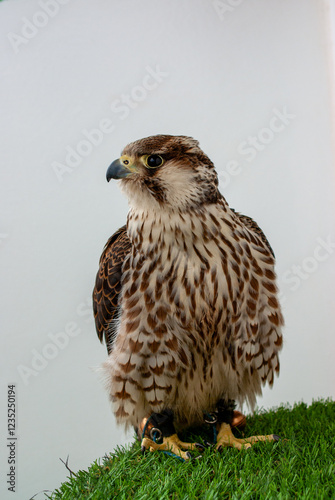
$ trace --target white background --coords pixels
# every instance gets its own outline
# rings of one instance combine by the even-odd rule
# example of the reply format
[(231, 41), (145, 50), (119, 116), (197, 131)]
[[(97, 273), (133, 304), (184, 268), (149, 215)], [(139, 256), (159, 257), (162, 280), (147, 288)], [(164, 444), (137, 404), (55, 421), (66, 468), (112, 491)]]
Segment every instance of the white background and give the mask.
[[(105, 347), (98, 343), (91, 312), (90, 297), (102, 248), (108, 237), (126, 221), (127, 203), (114, 183), (106, 184), (105, 170), (129, 141), (157, 133), (193, 135), (217, 166), (222, 192), (232, 207), (255, 218), (267, 235), (275, 251), (286, 324), (280, 377), (257, 403), (264, 408), (335, 395), (334, 277), (335, 263), (334, 152), (331, 147), (334, 76), (331, 43), (331, 19), (328, 2), (321, 0), (211, 0), (144, 0), (139, 2), (128, 0), (57, 0), (52, 14), (42, 14), (47, 0), (11, 0), (0, 3), (1, 55), (1, 196), (0, 243), (1, 265), (1, 440), (0, 447), (1, 471), (8, 473), (7, 454), (6, 392), (8, 383), (17, 383), (17, 493), (9, 494), (2, 478), (0, 498), (26, 499), (42, 490), (52, 490), (65, 480), (68, 472), (58, 458), (67, 459), (72, 469), (86, 468), (94, 460), (133, 438), (117, 428), (102, 384), (95, 370), (106, 357)], [(65, 164), (68, 148), (83, 150), (85, 133), (97, 128), (107, 118), (115, 130), (100, 137), (100, 143), (85, 150), (74, 169)], [(258, 136), (258, 148), (246, 155), (246, 142)], [(50, 336), (63, 332), (63, 349), (56, 347)], [(283, 126), (272, 118), (279, 112), (290, 115)], [(66, 166), (68, 171), (56, 175), (55, 162)], [(33, 372), (35, 352), (44, 357)], [(148, 76), (151, 70), (161, 73), (156, 82)], [(330, 239), (329, 249), (318, 246)], [(74, 327), (77, 336), (67, 334)], [(268, 130), (275, 123), (277, 131)]]

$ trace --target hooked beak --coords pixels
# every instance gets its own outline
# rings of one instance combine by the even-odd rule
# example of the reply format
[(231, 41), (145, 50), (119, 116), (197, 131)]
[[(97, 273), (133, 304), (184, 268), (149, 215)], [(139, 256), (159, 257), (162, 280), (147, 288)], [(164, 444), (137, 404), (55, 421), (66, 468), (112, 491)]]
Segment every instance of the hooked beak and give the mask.
[(108, 168), (106, 174), (106, 178), (108, 182), (112, 179), (122, 179), (127, 177), (135, 172), (136, 172), (136, 168), (135, 168), (131, 159), (126, 156), (122, 156), (122, 157), (112, 162)]

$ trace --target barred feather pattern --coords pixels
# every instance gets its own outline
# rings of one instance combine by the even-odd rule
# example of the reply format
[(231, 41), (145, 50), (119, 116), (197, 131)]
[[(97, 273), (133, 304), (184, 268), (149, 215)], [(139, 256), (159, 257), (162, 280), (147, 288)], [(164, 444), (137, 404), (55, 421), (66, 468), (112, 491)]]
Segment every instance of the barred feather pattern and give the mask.
[(202, 422), (203, 412), (211, 411), (219, 399), (233, 399), (241, 404), (246, 401), (252, 409), (264, 383), (273, 384), (274, 375), (279, 373), (279, 352), (282, 346), (282, 330), (283, 320), (277, 296), (273, 253), (263, 234), (252, 220), (232, 211), (221, 196), (216, 202), (194, 206), (190, 209), (180, 207), (166, 209), (159, 202), (147, 208), (135, 203), (128, 214), (127, 231), (131, 245), (122, 267), (122, 288), (118, 302), (119, 318), (115, 326), (114, 345), (104, 366), (106, 383), (118, 422), (137, 427), (144, 417), (168, 408), (173, 410), (177, 427), (184, 427)]

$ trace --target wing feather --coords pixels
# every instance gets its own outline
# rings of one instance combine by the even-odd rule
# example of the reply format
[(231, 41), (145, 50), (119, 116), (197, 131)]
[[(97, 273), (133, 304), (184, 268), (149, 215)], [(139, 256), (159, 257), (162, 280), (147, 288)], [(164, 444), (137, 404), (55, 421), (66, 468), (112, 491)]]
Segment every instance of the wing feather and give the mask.
[(266, 246), (267, 248), (271, 253), (274, 258), (275, 256), (274, 252), (268, 240), (263, 232), (256, 222), (250, 217), (237, 212), (233, 209), (231, 209), (239, 218), (248, 229), (256, 233), (260, 238)]
[(131, 244), (126, 231), (126, 226), (123, 226), (110, 237), (105, 246), (99, 261), (99, 267), (93, 292), (93, 308), (97, 335), (102, 343), (104, 337), (109, 354), (111, 351), (114, 338), (114, 334), (113, 321), (117, 316), (119, 296), (121, 291), (122, 269), (123, 264), (131, 249)]

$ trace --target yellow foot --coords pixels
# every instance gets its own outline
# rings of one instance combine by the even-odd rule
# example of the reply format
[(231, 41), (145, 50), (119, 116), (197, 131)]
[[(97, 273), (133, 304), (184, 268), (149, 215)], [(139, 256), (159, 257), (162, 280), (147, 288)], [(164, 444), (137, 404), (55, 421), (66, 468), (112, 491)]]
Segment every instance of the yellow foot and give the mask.
[(279, 437), (273, 434), (269, 435), (259, 436), (254, 436), (246, 438), (240, 439), (236, 438), (232, 433), (230, 425), (225, 423), (222, 423), (219, 431), (217, 437), (217, 442), (216, 449), (219, 450), (224, 447), (234, 447), (240, 450), (243, 448), (249, 448), (255, 443), (259, 441), (268, 441), (266, 442), (274, 441), (278, 441)]
[(173, 434), (173, 435), (163, 438), (163, 443), (159, 444), (150, 439), (146, 437), (142, 438), (141, 446), (142, 452), (148, 449), (151, 451), (160, 450), (168, 451), (186, 460), (192, 458), (191, 454), (187, 451), (182, 450), (186, 450), (205, 449), (202, 445), (198, 443), (187, 443), (183, 442), (178, 438), (177, 434)]

